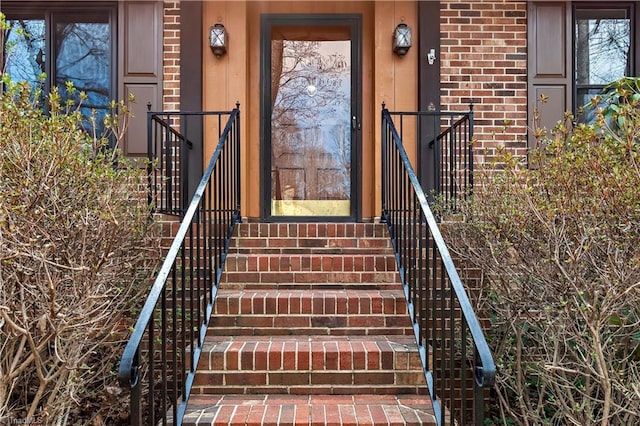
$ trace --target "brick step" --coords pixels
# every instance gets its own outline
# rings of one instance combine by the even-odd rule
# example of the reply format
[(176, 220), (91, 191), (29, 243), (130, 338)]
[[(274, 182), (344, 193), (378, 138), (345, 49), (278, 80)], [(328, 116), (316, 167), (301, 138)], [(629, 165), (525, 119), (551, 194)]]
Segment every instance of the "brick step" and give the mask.
[(229, 256), (225, 265), (225, 272), (222, 277), (222, 283), (234, 284), (234, 288), (259, 288), (261, 284), (269, 284), (269, 288), (295, 288), (299, 286), (316, 288), (324, 286), (339, 288), (355, 287), (360, 288), (375, 288), (375, 286), (362, 287), (363, 284), (388, 285), (400, 283), (394, 257), (389, 255), (261, 255), (233, 255)]
[(368, 291), (358, 290), (308, 290), (219, 290), (209, 330), (211, 335), (347, 335), (371, 335), (394, 334), (413, 335), (408, 315), (403, 290), (374, 290)]
[(268, 224), (250, 223), (240, 225), (230, 248), (230, 253), (248, 253), (293, 254), (303, 253), (312, 254), (358, 254), (367, 253), (376, 254), (389, 253), (391, 245), (385, 224), (358, 223), (288, 224)]
[(387, 237), (366, 237), (328, 238), (330, 237), (316, 238), (274, 237), (267, 238), (251, 237), (239, 237), (233, 239), (230, 248), (230, 253), (316, 253), (320, 254), (325, 253), (388, 253), (391, 249), (391, 240)]
[(373, 272), (359, 273), (326, 273), (318, 272), (282, 273), (276, 272), (248, 273), (236, 272), (234, 273), (223, 274), (222, 282), (225, 289), (277, 289), (281, 290), (290, 289), (357, 289), (361, 290), (382, 289), (396, 289), (400, 286), (397, 273), (377, 273)]
[(191, 397), (189, 404), (189, 412), (183, 422), (183, 426), (200, 426), (217, 424), (258, 426), (263, 425), (333, 425), (337, 426), (378, 425), (436, 425), (432, 407), (428, 398), (419, 396), (393, 395), (275, 395), (216, 395)]
[[(335, 241), (326, 245), (315, 247), (293, 246), (279, 246), (279, 244), (285, 244), (284, 239), (279, 239), (275, 242), (270, 242), (271, 246), (249, 245), (244, 245), (241, 247), (230, 247), (230, 254), (283, 254), (287, 255), (302, 254), (322, 255), (327, 254), (342, 254), (347, 255), (370, 254), (387, 254), (391, 253), (390, 241), (385, 240), (379, 243), (380, 245), (388, 243), (389, 247), (385, 246), (365, 247), (359, 246), (349, 247), (339, 241)], [(370, 243), (370, 240), (348, 240), (347, 242), (351, 244), (356, 244), (365, 245)], [(258, 243), (249, 243), (253, 245)]]
[(237, 233), (238, 237), (270, 238), (279, 237), (304, 238), (375, 238), (388, 238), (387, 225), (382, 223), (274, 223), (248, 223), (244, 222), (237, 225), (238, 232)]
[(354, 394), (363, 393), (386, 394), (413, 394), (426, 388), (419, 355), (413, 336), (355, 336), (271, 337), (241, 336), (236, 337), (210, 336), (206, 340), (194, 386), (194, 393), (238, 393), (242, 394), (269, 393), (304, 394)]
[(227, 257), (225, 265), (225, 272), (229, 273), (234, 272), (343, 272), (395, 272), (397, 269), (394, 254), (325, 254), (321, 255), (315, 254), (255, 254), (251, 255), (239, 254), (232, 254)]

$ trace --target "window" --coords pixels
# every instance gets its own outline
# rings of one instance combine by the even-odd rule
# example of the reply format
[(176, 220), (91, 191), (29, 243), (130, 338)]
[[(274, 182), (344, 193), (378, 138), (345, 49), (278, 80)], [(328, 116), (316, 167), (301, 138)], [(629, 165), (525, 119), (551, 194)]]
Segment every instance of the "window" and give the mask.
[(618, 7), (611, 5), (604, 8), (598, 8), (587, 5), (583, 6), (576, 6), (574, 10), (574, 66), (575, 74), (574, 97), (574, 110), (585, 105), (609, 83), (623, 77), (632, 75), (633, 69), (633, 62), (632, 30), (634, 26), (631, 17), (633, 16), (632, 5), (623, 5)]
[[(26, 81), (33, 85), (43, 84), (44, 93), (50, 91), (52, 87), (59, 87), (64, 101), (67, 94), (64, 88), (67, 81), (71, 81), (78, 90), (87, 93), (87, 99), (82, 103), (81, 112), (88, 118), (95, 109), (98, 118), (97, 124), (102, 127), (102, 120), (109, 109), (109, 101), (116, 98), (115, 87), (114, 31), (116, 14), (115, 4), (94, 2), (83, 4), (74, 3), (63, 7), (46, 7), (47, 3), (25, 2), (5, 2), (3, 8), (9, 27), (4, 33), (3, 60), (3, 69), (15, 81)], [(78, 102), (79, 98), (76, 93), (74, 101)]]

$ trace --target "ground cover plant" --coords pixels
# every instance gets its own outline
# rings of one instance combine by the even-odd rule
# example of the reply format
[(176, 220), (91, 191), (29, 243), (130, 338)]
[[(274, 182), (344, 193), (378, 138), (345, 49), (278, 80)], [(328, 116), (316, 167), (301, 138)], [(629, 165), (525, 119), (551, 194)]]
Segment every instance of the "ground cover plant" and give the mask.
[(593, 118), (589, 124), (577, 124), (568, 113), (551, 133), (536, 129), (539, 144), (526, 160), (506, 153), (501, 158), (503, 171), (483, 174), (472, 200), (462, 208), (461, 220), (444, 226), (445, 238), (462, 261), (481, 269), (484, 277), (478, 308), (487, 319), (489, 341), (495, 356), (498, 372), (491, 418), (487, 423), (511, 425), (623, 425), (640, 424), (640, 84), (638, 79), (624, 79), (609, 86), (606, 98), (594, 98), (590, 113)]
[(79, 107), (86, 98), (70, 84), (65, 87), (67, 102), (63, 102), (57, 88), (49, 95), (47, 105), (39, 105), (37, 89), (11, 82), (5, 74), (0, 99), (0, 422), (43, 424), (116, 424), (128, 409), (116, 381), (117, 365), (138, 305), (158, 258), (158, 235), (150, 221), (143, 181), (144, 171), (120, 157), (117, 146), (126, 128), (127, 111), (124, 103), (114, 103), (105, 123), (109, 133), (105, 135), (93, 134), (95, 118), (82, 116)]

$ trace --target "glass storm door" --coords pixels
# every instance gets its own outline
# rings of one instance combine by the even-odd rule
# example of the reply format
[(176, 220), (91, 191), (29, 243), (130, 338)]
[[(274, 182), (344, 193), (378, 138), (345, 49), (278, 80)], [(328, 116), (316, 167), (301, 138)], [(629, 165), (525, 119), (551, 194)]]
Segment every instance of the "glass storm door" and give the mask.
[(355, 217), (353, 156), (354, 137), (358, 124), (352, 87), (354, 69), (352, 31), (348, 25), (315, 26), (275, 25), (270, 28), (269, 54), (270, 58), (269, 80), (270, 100), (268, 115), (269, 121), (265, 135), (268, 139), (269, 185), (267, 216), (297, 218), (325, 218), (347, 219)]

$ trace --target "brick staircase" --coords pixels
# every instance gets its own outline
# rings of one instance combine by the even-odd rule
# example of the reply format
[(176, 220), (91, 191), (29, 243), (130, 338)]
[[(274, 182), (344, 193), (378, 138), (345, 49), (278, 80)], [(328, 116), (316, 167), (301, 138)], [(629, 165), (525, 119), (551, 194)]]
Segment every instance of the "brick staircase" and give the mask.
[(427, 391), (392, 251), (385, 226), (378, 224), (265, 224), (251, 223), (239, 225), (226, 265), (189, 405), (183, 425), (227, 424), (232, 425), (326, 425), (436, 425)]

